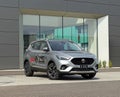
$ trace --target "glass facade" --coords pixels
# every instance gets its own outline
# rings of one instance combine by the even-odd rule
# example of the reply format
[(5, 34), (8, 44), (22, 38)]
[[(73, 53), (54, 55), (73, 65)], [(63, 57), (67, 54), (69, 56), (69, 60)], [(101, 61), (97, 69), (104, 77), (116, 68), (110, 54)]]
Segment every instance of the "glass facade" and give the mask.
[(23, 15), (23, 32), (24, 36), (23, 34), (24, 44), (24, 51), (29, 45), (29, 43), (37, 39), (37, 35), (39, 34), (39, 16), (35, 15)]
[(23, 34), (24, 40), (24, 50), (26, 49), (31, 41), (42, 39), (64, 39), (71, 40), (78, 44), (79, 45), (86, 51), (88, 51), (96, 55), (97, 55), (97, 20), (95, 19), (80, 18), (70, 17), (66, 17), (60, 16), (62, 17), (56, 16), (51, 16), (33, 15), (23, 15), (23, 30), (24, 36)]
[(59, 34), (63, 33), (62, 32), (62, 28), (61, 30), (62, 26), (62, 17), (48, 16), (40, 16), (40, 38), (39, 36), (40, 39), (44, 38), (47, 39), (45, 38), (50, 39), (54, 39), (55, 37), (54, 38), (55, 34), (56, 34), (58, 33), (54, 33), (58, 30), (56, 29), (60, 29)]

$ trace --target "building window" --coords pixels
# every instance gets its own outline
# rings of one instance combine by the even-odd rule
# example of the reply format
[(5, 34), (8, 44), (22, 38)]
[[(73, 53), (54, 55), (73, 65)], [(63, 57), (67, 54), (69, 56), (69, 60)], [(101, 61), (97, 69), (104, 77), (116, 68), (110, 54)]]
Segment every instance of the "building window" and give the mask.
[(37, 39), (37, 35), (39, 34), (39, 16), (37, 15), (23, 15), (23, 32), (24, 46), (24, 52), (27, 47), (28, 47), (29, 43)]
[(82, 47), (86, 51), (88, 51), (96, 55), (97, 55), (97, 20), (95, 19), (79, 18), (71, 17), (55, 16), (51, 16), (33, 15), (23, 15), (23, 30), (24, 36), (23, 34), (24, 40), (24, 51), (27, 48), (30, 42), (35, 40), (42, 39), (65, 39), (74, 41), (76, 43)]
[[(40, 16), (40, 40), (41, 38), (46, 39), (47, 38), (48, 39), (52, 39), (57, 38), (58, 40), (61, 36), (62, 32), (62, 17), (48, 16)], [(58, 34), (59, 32), (59, 36)]]
[(84, 19), (84, 34), (83, 35), (85, 36), (84, 41), (86, 44), (84, 48), (88, 50), (90, 52), (96, 55), (97, 55), (97, 20), (95, 19)]
[(64, 17), (63, 20), (63, 34), (64, 32), (63, 38), (71, 40), (75, 42), (81, 46), (83, 48), (85, 47), (83, 46), (85, 43), (84, 38), (86, 37), (82, 34), (84, 33), (83, 28), (83, 23), (84, 25), (83, 20), (83, 18), (75, 18), (71, 17), (73, 18), (69, 17)]

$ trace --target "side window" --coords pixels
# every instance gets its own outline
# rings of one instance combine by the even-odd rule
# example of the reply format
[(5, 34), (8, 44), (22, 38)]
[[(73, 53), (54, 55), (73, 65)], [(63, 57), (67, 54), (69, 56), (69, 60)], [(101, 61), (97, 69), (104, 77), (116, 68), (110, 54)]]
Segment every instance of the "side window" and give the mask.
[(40, 50), (43, 50), (43, 48), (48, 47), (47, 43), (46, 42), (42, 42), (41, 45)]
[(36, 50), (40, 50), (41, 44), (41, 42), (36, 42), (32, 44), (31, 43), (32, 49)]

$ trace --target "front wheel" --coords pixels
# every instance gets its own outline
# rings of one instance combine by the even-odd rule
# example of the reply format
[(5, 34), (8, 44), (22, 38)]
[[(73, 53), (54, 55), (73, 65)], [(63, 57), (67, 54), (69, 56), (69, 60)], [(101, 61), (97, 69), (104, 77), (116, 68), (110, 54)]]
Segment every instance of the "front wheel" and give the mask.
[(91, 73), (89, 74), (81, 74), (82, 77), (86, 79), (91, 79), (95, 77), (96, 73)]
[(54, 64), (53, 62), (49, 64), (47, 70), (47, 74), (49, 78), (50, 79), (55, 80), (59, 79), (60, 75), (58, 70), (57, 69), (57, 65), (56, 67), (55, 62)]
[(29, 62), (25, 62), (24, 67), (24, 71), (26, 76), (33, 76), (34, 73), (31, 69)]

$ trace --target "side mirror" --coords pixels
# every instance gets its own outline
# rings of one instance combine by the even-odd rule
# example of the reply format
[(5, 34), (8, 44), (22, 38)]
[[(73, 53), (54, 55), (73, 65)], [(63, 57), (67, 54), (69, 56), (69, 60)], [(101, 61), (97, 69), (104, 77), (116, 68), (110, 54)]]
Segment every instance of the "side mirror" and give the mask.
[(47, 51), (45, 52), (49, 51), (49, 48), (48, 47), (44, 47), (43, 50), (43, 51)]

